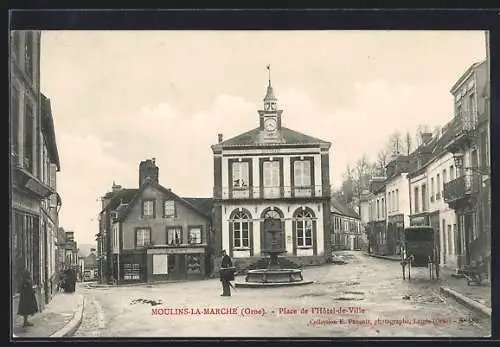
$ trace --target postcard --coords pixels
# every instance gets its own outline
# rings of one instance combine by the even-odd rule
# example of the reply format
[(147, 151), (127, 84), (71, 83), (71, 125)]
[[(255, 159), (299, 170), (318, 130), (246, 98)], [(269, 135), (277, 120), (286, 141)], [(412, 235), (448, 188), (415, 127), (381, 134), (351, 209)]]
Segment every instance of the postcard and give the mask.
[(490, 69), (488, 32), (431, 30), (215, 31), (12, 30), (10, 38), (10, 160), (12, 177), (11, 250), (12, 329), (15, 337), (115, 338), (120, 337), (316, 338), (361, 337), (490, 337), (491, 331)]

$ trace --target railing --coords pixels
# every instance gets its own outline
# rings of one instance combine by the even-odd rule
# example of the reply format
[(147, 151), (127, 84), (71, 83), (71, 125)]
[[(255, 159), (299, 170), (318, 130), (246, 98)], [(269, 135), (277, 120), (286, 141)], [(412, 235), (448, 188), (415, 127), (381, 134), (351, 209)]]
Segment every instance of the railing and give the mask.
[(449, 182), (445, 183), (443, 196), (445, 202), (449, 202), (464, 198), (479, 191), (479, 176), (472, 174), (467, 174)]
[(469, 112), (464, 112), (457, 116), (454, 121), (452, 125), (454, 132), (458, 135), (463, 133), (467, 133), (475, 128), (475, 123), (477, 119), (477, 112), (471, 111), (467, 111)]
[(214, 197), (217, 199), (221, 199), (225, 200), (230, 199), (268, 199), (291, 198), (327, 197), (329, 196), (330, 190), (328, 186), (314, 185), (316, 186), (292, 186), (270, 187), (262, 187), (258, 186), (248, 187), (223, 187), (218, 189), (214, 188)]

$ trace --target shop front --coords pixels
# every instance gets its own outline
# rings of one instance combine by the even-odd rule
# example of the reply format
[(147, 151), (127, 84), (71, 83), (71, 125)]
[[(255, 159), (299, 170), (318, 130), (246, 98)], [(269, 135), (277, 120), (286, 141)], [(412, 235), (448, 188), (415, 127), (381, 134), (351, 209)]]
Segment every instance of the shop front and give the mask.
[(374, 227), (375, 241), (374, 253), (378, 255), (386, 255), (388, 250), (387, 249), (387, 237), (386, 222), (384, 221), (378, 221), (374, 223)]
[(198, 247), (191, 245), (187, 247), (180, 246), (176, 247), (167, 246), (151, 247), (147, 249), (146, 265), (147, 281), (150, 282), (170, 280), (191, 280), (202, 279), (206, 277), (206, 256), (207, 258), (206, 246), (202, 246)]
[(391, 254), (396, 255), (400, 254), (401, 247), (401, 239), (404, 227), (404, 214), (397, 214), (399, 215), (388, 216), (388, 233), (387, 237), (388, 251)]

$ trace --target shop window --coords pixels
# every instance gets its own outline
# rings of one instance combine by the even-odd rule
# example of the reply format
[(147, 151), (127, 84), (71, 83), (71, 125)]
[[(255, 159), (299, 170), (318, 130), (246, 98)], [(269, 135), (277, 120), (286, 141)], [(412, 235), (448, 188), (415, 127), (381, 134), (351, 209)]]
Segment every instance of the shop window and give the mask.
[(198, 274), (202, 272), (201, 269), (201, 259), (200, 255), (196, 254), (188, 254), (186, 258), (187, 260), (187, 273)]
[(132, 263), (133, 264), (123, 264), (122, 272), (123, 274), (123, 280), (140, 280), (141, 267), (140, 264), (136, 264)]

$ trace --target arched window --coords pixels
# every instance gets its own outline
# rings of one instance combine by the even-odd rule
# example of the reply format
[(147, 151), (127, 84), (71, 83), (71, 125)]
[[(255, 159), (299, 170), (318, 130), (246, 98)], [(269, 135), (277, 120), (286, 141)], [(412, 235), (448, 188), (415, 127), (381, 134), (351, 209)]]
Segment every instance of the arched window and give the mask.
[(313, 246), (313, 220), (314, 216), (311, 210), (305, 209), (303, 210), (299, 210), (295, 215), (295, 219), (294, 221), (296, 230), (297, 240), (297, 247)]
[(251, 218), (250, 214), (246, 211), (238, 211), (234, 213), (230, 222), (232, 224), (233, 240), (233, 247), (238, 248), (245, 247), (249, 247), (249, 234)]
[(281, 215), (275, 210), (268, 210), (268, 211), (264, 213), (263, 218), (265, 219), (269, 218), (276, 219), (280, 219), (281, 217)]

